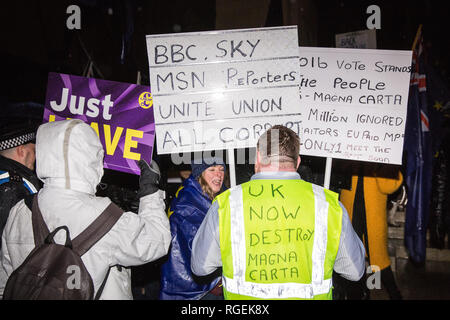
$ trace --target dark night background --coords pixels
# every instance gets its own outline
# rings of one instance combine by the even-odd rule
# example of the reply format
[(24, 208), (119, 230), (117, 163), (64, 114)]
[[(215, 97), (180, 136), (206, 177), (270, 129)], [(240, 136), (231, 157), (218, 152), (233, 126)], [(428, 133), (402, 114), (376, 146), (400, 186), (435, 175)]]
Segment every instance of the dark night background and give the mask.
[[(53, 1), (45, 0), (17, 1), (2, 1), (0, 8), (1, 41), (0, 54), (2, 81), (0, 101), (4, 103), (31, 101), (44, 104), (48, 71), (81, 75), (90, 55), (99, 71), (95, 77), (124, 82), (136, 82), (138, 70), (142, 73), (142, 84), (148, 84), (148, 66), (145, 35), (152, 34), (270, 26), (291, 25), (298, 21), (300, 46), (335, 47), (335, 34), (366, 29), (366, 20), (371, 15), (366, 13), (366, 8), (373, 3), (381, 8), (381, 29), (376, 31), (378, 49), (410, 50), (419, 24), (423, 24), (425, 40), (429, 62), (436, 66), (448, 85), (450, 77), (448, 53), (450, 49), (448, 15), (450, 11), (449, 1), (401, 1), (297, 0), (263, 0), (257, 1), (219, 0), (168, 0), (164, 1), (148, 0), (70, 0)], [(80, 5), (81, 11), (81, 30), (70, 30), (66, 29), (67, 7), (72, 4)], [(123, 60), (121, 56), (123, 40), (126, 44)]]
[[(436, 83), (448, 93), (450, 86), (450, 57), (449, 25), (450, 1), (361, 0), (165, 0), (16, 0), (0, 2), (0, 70), (1, 74), (0, 97), (0, 118), (11, 112), (10, 104), (32, 102), (41, 108), (45, 101), (48, 72), (82, 75), (91, 58), (95, 66), (93, 77), (114, 81), (136, 83), (138, 71), (142, 78), (142, 84), (149, 85), (149, 71), (145, 35), (154, 34), (292, 25), (297, 24), (299, 29), (299, 45), (317, 47), (335, 47), (335, 34), (367, 29), (366, 22), (370, 15), (366, 13), (367, 7), (374, 4), (381, 8), (381, 29), (376, 31), (378, 49), (399, 50), (411, 50), (419, 24), (423, 25), (424, 42), (428, 65), (432, 66), (440, 80)], [(136, 194), (124, 192), (120, 187), (129, 187), (135, 190), (138, 184), (138, 177), (106, 170), (104, 181), (111, 183), (119, 181), (120, 186), (107, 195), (113, 200), (126, 202), (128, 197), (133, 198)], [(156, 270), (158, 263), (143, 268), (133, 269), (134, 286), (153, 281), (154, 289), (148, 295), (152, 298), (157, 297), (159, 276)], [(81, 8), (81, 30), (67, 30), (66, 21), (70, 15), (65, 11), (73, 3)], [(318, 184), (322, 183), (325, 158), (302, 157), (302, 162), (310, 166), (314, 172), (320, 171), (322, 175), (321, 181), (310, 181)], [(168, 160), (162, 167), (163, 178), (173, 166)], [(238, 184), (244, 173), (237, 171)], [(20, 108), (14, 108), (15, 112), (20, 112)]]
[[(448, 92), (450, 77), (448, 32), (450, 28), (447, 20), (450, 9), (450, 2), (426, 0), (422, 1), (311, 0), (103, 0), (17, 0), (0, 2), (0, 26), (1, 34), (0, 57), (2, 81), (0, 88), (0, 108), (7, 111), (0, 114), (23, 112), (16, 103), (31, 102), (41, 110), (45, 100), (48, 72), (55, 72), (82, 75), (91, 58), (95, 67), (92, 77), (114, 81), (135, 83), (140, 71), (142, 84), (149, 85), (149, 72), (145, 36), (149, 34), (235, 29), (290, 25), (298, 25), (300, 46), (335, 47), (335, 34), (367, 29), (366, 22), (371, 14), (366, 13), (367, 7), (373, 4), (379, 5), (381, 12), (381, 29), (376, 30), (377, 49), (411, 50), (418, 27), (422, 23), (428, 63), (434, 66), (441, 80), (440, 85)], [(322, 184), (326, 158), (304, 156), (301, 163), (312, 167), (317, 174), (312, 182)], [(65, 23), (71, 15), (65, 12), (72, 3), (81, 8), (81, 30), (69, 30)], [(137, 177), (114, 171), (105, 176), (113, 176), (132, 188), (136, 187)], [(173, 165), (162, 156), (163, 171), (173, 170)], [(247, 177), (248, 166), (242, 173), (237, 165), (237, 177)], [(335, 160), (333, 174), (339, 164)]]

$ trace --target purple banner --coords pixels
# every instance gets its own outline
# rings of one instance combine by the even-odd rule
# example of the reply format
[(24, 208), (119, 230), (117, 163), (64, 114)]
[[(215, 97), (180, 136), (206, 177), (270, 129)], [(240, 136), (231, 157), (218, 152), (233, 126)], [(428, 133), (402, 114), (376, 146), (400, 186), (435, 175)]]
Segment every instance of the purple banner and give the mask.
[(49, 73), (44, 114), (44, 122), (64, 120), (68, 118), (79, 119), (89, 124), (98, 134), (105, 151), (104, 166), (105, 168), (139, 175), (140, 171), (136, 161), (142, 159), (151, 162), (155, 132), (153, 108), (153, 102), (149, 86), (117, 82), (57, 73)]

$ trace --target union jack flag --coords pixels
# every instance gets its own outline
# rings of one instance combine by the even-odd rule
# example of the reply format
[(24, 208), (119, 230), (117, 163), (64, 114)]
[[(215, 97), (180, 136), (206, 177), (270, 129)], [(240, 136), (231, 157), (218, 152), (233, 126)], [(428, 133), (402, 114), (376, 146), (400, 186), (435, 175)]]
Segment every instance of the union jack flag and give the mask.
[(405, 132), (404, 149), (406, 157), (406, 164), (405, 181), (408, 191), (408, 201), (406, 209), (405, 224), (405, 245), (413, 262), (420, 263), (424, 263), (426, 256), (426, 237), (429, 214), (429, 206), (431, 198), (432, 168), (432, 163), (433, 157), (430, 130), (430, 123), (427, 102), (427, 87), (426, 66), (424, 56), (422, 33), (418, 39), (419, 39), (413, 53), (407, 115)]

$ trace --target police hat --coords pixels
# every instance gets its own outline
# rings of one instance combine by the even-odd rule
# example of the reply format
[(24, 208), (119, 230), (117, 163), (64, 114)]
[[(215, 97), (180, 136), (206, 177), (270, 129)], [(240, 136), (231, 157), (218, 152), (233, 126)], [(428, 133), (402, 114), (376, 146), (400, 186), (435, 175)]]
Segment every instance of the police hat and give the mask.
[(6, 150), (12, 148), (29, 143), (35, 143), (37, 129), (41, 123), (35, 119), (30, 118), (26, 117), (7, 117), (0, 120), (0, 151)]

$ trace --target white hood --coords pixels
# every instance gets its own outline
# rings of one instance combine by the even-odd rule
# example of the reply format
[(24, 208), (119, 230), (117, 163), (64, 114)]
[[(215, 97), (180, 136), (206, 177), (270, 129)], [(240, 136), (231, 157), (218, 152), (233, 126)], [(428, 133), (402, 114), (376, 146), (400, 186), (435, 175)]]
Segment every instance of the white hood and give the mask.
[(51, 186), (64, 188), (91, 194), (95, 194), (97, 185), (99, 184), (103, 173), (103, 167), (104, 151), (96, 132), (87, 124), (80, 120), (66, 120), (47, 123), (40, 126), (37, 132), (36, 141), (36, 172), (39, 179), (43, 181), (46, 187)]

